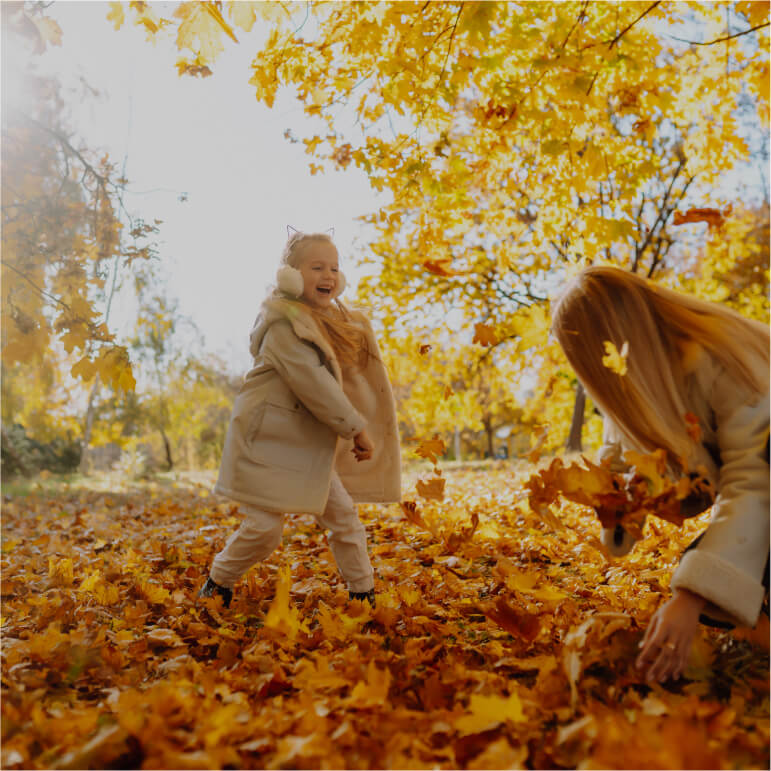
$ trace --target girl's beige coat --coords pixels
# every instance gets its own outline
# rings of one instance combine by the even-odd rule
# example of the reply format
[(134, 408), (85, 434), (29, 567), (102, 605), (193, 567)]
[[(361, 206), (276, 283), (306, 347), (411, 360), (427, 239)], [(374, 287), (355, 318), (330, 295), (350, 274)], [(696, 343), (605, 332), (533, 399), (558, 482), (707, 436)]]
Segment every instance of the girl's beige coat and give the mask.
[[(400, 457), (397, 418), (391, 388), (370, 324), (364, 315), (353, 310), (353, 321), (365, 331), (371, 355), (365, 370), (343, 374), (333, 351), (308, 312), (281, 298), (268, 299), (250, 337), (254, 366), (249, 372), (236, 398), (226, 438), (215, 492), (269, 511), (321, 514), (326, 504), (333, 469), (337, 470), (345, 487), (356, 502), (392, 502), (400, 500)], [(354, 436), (366, 428), (375, 446), (371, 460), (357, 462), (351, 452)]]

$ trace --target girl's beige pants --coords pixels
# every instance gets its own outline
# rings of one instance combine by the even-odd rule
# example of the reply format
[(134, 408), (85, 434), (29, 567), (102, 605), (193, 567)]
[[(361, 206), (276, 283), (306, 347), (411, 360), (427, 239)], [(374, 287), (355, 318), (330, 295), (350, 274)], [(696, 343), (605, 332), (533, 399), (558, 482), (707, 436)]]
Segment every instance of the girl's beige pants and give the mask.
[[(320, 526), (329, 530), (328, 541), (339, 570), (350, 591), (365, 592), (374, 587), (374, 575), (367, 551), (366, 532), (358, 517), (355, 505), (336, 473), (333, 473), (328, 500), (324, 512), (315, 516)], [(277, 547), (281, 541), (284, 520), (284, 514), (265, 511), (252, 506), (241, 504), (240, 508), (244, 515), (244, 519), (238, 530), (230, 537), (222, 551), (218, 553), (214, 559), (210, 572), (211, 579), (221, 586), (232, 588), (238, 579), (256, 562), (266, 559)]]

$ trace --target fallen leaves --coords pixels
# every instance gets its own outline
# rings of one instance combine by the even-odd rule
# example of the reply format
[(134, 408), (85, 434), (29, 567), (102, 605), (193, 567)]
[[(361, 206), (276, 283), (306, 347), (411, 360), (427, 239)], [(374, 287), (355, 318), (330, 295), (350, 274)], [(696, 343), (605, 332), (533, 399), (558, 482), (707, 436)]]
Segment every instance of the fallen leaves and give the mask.
[[(217, 599), (195, 600), (212, 558), (238, 523), (232, 504), (181, 489), (109, 495), (73, 491), (58, 498), (15, 499), (4, 504), (3, 585), (3, 767), (150, 767), (154, 768), (287, 767), (598, 767), (674, 763), (686, 768), (708, 758), (716, 766), (766, 767), (768, 747), (768, 653), (723, 632), (709, 631), (697, 642), (686, 681), (663, 688), (647, 686), (633, 666), (636, 647), (680, 551), (703, 527), (706, 519), (686, 520), (680, 529), (661, 521), (624, 561), (610, 564), (595, 543), (599, 525), (592, 511), (560, 498), (550, 504), (565, 527), (555, 533), (527, 503), (526, 477), (503, 463), (485, 472), (443, 470), (445, 501), (361, 507), (377, 578), (377, 607), (349, 599), (323, 535), (311, 516), (289, 516), (281, 548), (239, 582), (229, 611)], [(711, 749), (663, 746), (667, 742), (710, 736)]]

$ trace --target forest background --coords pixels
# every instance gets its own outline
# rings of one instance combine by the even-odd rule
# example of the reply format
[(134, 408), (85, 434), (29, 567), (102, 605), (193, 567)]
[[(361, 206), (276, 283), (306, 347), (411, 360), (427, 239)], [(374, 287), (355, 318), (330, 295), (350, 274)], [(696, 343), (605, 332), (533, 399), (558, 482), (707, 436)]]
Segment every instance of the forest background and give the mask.
[[(768, 192), (769, 4), (765, 2), (225, 2), (146, 3), (2, 2), (2, 18), (2, 765), (6, 768), (769, 768), (768, 625), (730, 631), (700, 628), (683, 679), (663, 684), (646, 681), (633, 659), (683, 549), (707, 526), (709, 511), (682, 523), (650, 515), (634, 552), (616, 561), (602, 545), (591, 495), (612, 486), (607, 469), (559, 465), (598, 445), (600, 422), (549, 332), (550, 301), (569, 277), (589, 263), (610, 263), (768, 322), (769, 241)], [(402, 505), (359, 507), (376, 575), (377, 606), (349, 600), (323, 534), (309, 515), (290, 515), (280, 547), (239, 581), (232, 606), (196, 597), (213, 557), (239, 522), (237, 506), (210, 493), (235, 390), (248, 363), (247, 332), (274, 274), (287, 226), (334, 232), (352, 288), (345, 296), (372, 317), (396, 392), (406, 472)], [(668, 485), (660, 467), (643, 457), (636, 493), (655, 495)], [(624, 372), (624, 348), (607, 352), (608, 371)]]
[[(600, 422), (548, 332), (550, 298), (573, 273), (590, 262), (609, 262), (758, 318), (768, 320), (768, 65), (765, 3), (697, 4), (428, 4), (418, 19), (414, 5), (397, 3), (338, 6), (241, 2), (234, 4), (4, 4), (2, 406), (4, 474), (123, 467), (129, 471), (216, 468), (233, 395), (248, 364), (246, 334), (272, 278), (287, 223), (311, 230), (335, 226), (346, 269), (359, 287), (345, 296), (373, 316), (394, 382), (404, 442), (437, 434), (446, 440), (447, 458), (522, 457), (536, 444), (544, 451), (597, 446)], [(95, 67), (96, 89), (80, 60), (50, 58), (69, 45), (56, 14), (80, 50), (97, 35), (106, 42), (132, 33), (129, 102), (117, 103)], [(145, 96), (144, 70), (171, 77), (176, 48), (180, 123)], [(262, 155), (237, 155), (246, 145), (285, 155), (271, 168)], [(253, 92), (262, 112), (224, 113)], [(292, 203), (276, 212), (266, 202), (282, 195)], [(141, 158), (151, 148), (156, 178)], [(187, 124), (196, 144), (177, 139)], [(125, 143), (123, 158), (104, 149)], [(111, 109), (126, 125), (105, 122)], [(140, 189), (131, 180), (132, 166), (142, 177)]]

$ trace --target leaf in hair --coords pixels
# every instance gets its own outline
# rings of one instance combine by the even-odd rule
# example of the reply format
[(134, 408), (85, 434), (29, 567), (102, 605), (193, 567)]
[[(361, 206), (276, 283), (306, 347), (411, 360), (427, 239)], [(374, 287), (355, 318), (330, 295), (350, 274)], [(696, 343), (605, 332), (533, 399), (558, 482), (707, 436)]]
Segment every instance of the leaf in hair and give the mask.
[(629, 348), (628, 340), (624, 342), (619, 352), (614, 343), (610, 341), (604, 341), (604, 346), (606, 354), (602, 359), (602, 364), (606, 367), (620, 376), (624, 376), (628, 372), (627, 363)]

